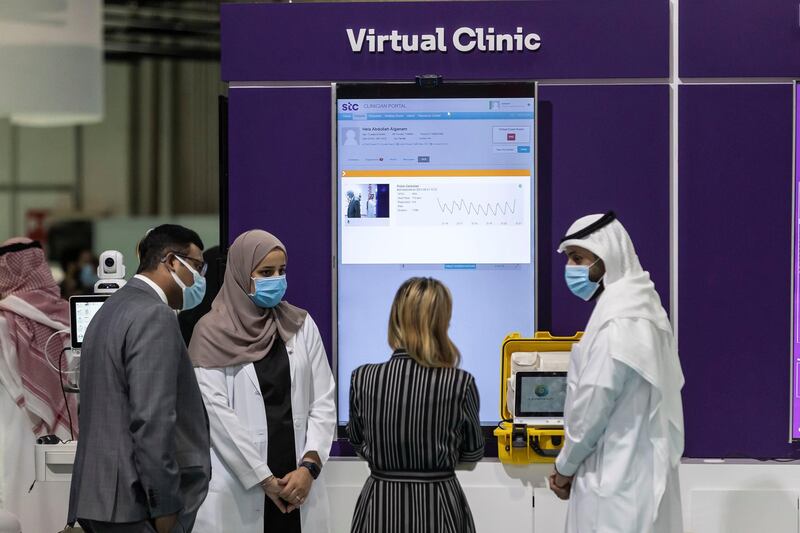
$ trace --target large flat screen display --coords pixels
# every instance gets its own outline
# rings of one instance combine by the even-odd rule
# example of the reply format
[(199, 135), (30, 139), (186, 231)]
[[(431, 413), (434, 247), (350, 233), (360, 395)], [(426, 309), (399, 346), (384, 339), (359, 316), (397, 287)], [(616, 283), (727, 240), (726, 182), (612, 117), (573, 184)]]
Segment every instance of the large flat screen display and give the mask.
[(361, 364), (388, 361), (387, 325), (391, 304), (397, 288), (409, 277), (431, 276), (445, 283), (453, 294), (454, 306), (450, 335), (462, 353), (461, 367), (475, 375), (481, 397), (480, 419), (488, 425), (498, 421), (500, 347), (505, 335), (515, 330), (529, 335), (535, 328), (535, 129), (535, 85), (528, 83), (490, 85), (474, 84), (445, 84), (428, 89), (411, 84), (341, 85), (336, 88), (336, 120), (337, 334), (338, 404), (340, 425), (349, 420), (349, 385), (351, 372)]

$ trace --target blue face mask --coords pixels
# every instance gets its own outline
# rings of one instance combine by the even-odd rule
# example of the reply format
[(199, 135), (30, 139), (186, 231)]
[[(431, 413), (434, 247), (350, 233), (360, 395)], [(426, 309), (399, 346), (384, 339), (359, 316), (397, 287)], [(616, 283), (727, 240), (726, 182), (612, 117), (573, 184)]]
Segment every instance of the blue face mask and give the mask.
[(255, 292), (249, 295), (252, 301), (258, 306), (264, 308), (274, 308), (280, 303), (284, 296), (287, 289), (287, 284), (286, 275), (263, 278), (252, 278), (255, 288)]
[(206, 289), (206, 279), (180, 257), (176, 255), (175, 256), (193, 275), (194, 281), (192, 285), (187, 287), (175, 272), (171, 270), (171, 274), (177, 285), (182, 289), (183, 297), (183, 301), (182, 310), (188, 310), (197, 307), (202, 301), (205, 295)]
[(90, 264), (85, 264), (81, 269), (79, 276), (79, 280), (84, 287), (91, 287), (93, 288), (95, 284), (99, 279), (96, 273), (96, 270), (94, 266)]
[(590, 268), (599, 261), (599, 259), (589, 266), (581, 265), (567, 265), (565, 268), (565, 280), (568, 287), (573, 294), (585, 301), (589, 301), (594, 295), (600, 287), (600, 282), (591, 281), (589, 277)]

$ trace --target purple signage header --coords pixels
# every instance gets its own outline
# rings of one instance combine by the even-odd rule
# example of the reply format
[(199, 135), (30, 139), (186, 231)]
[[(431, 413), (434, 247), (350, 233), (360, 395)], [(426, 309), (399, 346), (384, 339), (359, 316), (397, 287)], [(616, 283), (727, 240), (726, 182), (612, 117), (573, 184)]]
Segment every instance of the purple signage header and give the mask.
[(679, 11), (679, 61), (681, 77), (795, 77), (800, 75), (800, 27), (798, 23), (798, 0), (693, 0), (681, 3)]
[(792, 401), (792, 439), (800, 439), (800, 203), (798, 195), (800, 191), (800, 84), (795, 84), (795, 169), (794, 198), (794, 266), (793, 281), (794, 285), (793, 334), (792, 387), (791, 393)]
[(639, 78), (666, 78), (669, 74), (669, 0), (607, 0), (603, 2), (526, 0), (487, 2), (312, 3), (292, 4), (222, 4), (221, 9), (222, 45), (222, 78), (226, 81), (307, 81), (412, 80), (420, 74), (438, 74), (449, 80), (516, 79)]

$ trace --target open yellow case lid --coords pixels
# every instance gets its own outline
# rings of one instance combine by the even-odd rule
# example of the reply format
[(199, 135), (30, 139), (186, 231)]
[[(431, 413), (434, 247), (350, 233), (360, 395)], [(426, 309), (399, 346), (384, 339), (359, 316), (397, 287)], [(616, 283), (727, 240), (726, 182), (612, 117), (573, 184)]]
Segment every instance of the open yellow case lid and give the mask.
[(572, 346), (582, 338), (583, 332), (579, 332), (572, 336), (554, 336), (547, 332), (536, 332), (533, 337), (523, 337), (518, 333), (511, 333), (504, 339), (501, 350), (501, 357), (500, 410), (501, 420), (511, 419), (512, 415), (507, 406), (507, 381), (511, 374), (511, 355), (516, 352), (557, 352), (562, 351), (567, 352), (571, 351)]

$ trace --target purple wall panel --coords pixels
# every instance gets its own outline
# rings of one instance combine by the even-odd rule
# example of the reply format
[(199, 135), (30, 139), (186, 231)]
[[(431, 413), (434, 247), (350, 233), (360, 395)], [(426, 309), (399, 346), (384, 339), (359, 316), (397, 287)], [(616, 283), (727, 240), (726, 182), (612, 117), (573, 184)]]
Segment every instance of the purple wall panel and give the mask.
[(679, 14), (680, 20), (679, 35), (680, 77), (767, 77), (778, 76), (795, 77), (800, 76), (800, 29), (797, 0), (691, 0), (680, 4)]
[[(416, 75), (435, 73), (450, 79), (473, 80), (631, 77), (640, 78), (668, 77), (669, 73), (669, 2), (665, 0), (606, 0), (602, 2), (528, 0), (524, 1), (472, 2), (423, 2), (258, 4), (222, 4), (221, 9), (222, 78), (229, 81), (306, 80), (413, 80)], [(473, 28), (495, 28), (496, 33), (514, 33), (517, 27), (541, 35), (541, 48), (536, 52), (464, 53), (456, 51), (449, 41), (447, 53), (353, 53), (345, 29), (373, 28), (379, 34), (396, 30), (405, 34), (431, 34), (437, 26), (445, 28), (448, 39), (461, 26)]]
[[(680, 235), (680, 351), (686, 377), (687, 457), (800, 457), (800, 449), (788, 444), (789, 404), (791, 204), (791, 85), (681, 86), (680, 96)], [(422, 17), (419, 3), (222, 5), (222, 71), (225, 80), (410, 80), (415, 74), (436, 72), (448, 79), (509, 79), (661, 77), (668, 76), (669, 4), (666, 0), (610, 0), (603, 2), (525, 0), (517, 2), (425, 2)], [(666, 307), (669, 291), (669, 94), (668, 86), (541, 86), (539, 124), (539, 326), (566, 335), (583, 328), (592, 308), (570, 295), (562, 280), (563, 258), (553, 251), (560, 237), (575, 217), (614, 208), (631, 234), (645, 268), (650, 271)], [(268, 229), (283, 239), (290, 252), (290, 300), (310, 310), (320, 327), (327, 350), (331, 350), (331, 241), (330, 94), (326, 87), (230, 90), (230, 237), (253, 227)], [(797, 0), (693, 0), (680, 5), (680, 73), (681, 77), (774, 76), (800, 77), (800, 31)], [(377, 30), (427, 34), (435, 27), (482, 26), (508, 32), (518, 25), (542, 35), (542, 49), (536, 53), (356, 54), (350, 51), (344, 28), (373, 27)]]
[[(565, 288), (562, 275), (564, 258), (553, 251), (559, 238), (574, 219), (586, 213), (615, 209), (629, 228), (645, 267), (649, 269), (666, 303), (669, 290), (669, 88), (665, 86), (553, 86), (540, 89), (539, 251), (540, 255), (539, 314), (541, 328), (568, 335), (584, 327), (592, 306), (576, 299)], [(288, 300), (308, 309), (319, 324), (328, 351), (331, 343), (331, 212), (330, 93), (327, 88), (237, 89), (230, 89), (229, 126), (230, 159), (229, 216), (231, 238), (254, 226), (272, 231), (286, 242), (290, 257)], [(346, 445), (338, 444), (333, 451), (339, 454), (353, 453)]]
[(789, 403), (792, 147), (792, 86), (786, 85), (729, 85), (681, 86), (679, 94), (679, 347), (686, 383), (683, 395), (686, 429), (686, 457), (800, 457), (797, 447), (789, 444)]
[(630, 233), (644, 268), (650, 272), (666, 309), (669, 302), (669, 196), (669, 86), (616, 86), (542, 86), (539, 90), (539, 184), (538, 193), (539, 223), (539, 329), (570, 335), (584, 329), (593, 306), (578, 299), (569, 292), (563, 280), (564, 257), (554, 251), (572, 221), (583, 215), (614, 210)]
[(231, 241), (242, 232), (255, 228), (267, 230), (279, 237), (287, 247), (289, 259), (287, 300), (308, 310), (320, 329), (326, 350), (331, 354), (332, 328), (331, 296), (332, 292), (332, 267), (331, 198), (332, 190), (330, 124), (331, 109), (330, 88), (233, 88), (229, 92), (229, 228)]
[[(555, 86), (540, 88), (539, 248), (539, 326), (560, 334), (571, 334), (584, 327), (592, 308), (569, 293), (562, 279), (564, 257), (553, 251), (570, 222), (585, 214), (614, 209), (629, 229), (645, 268), (651, 272), (666, 308), (669, 297), (669, 89), (665, 86)], [(324, 333), (326, 348), (330, 350), (331, 298), (330, 259), (331, 248), (329, 93), (328, 89), (232, 89), (230, 95), (230, 239), (253, 226), (273, 231), (285, 241), (291, 255), (290, 278), (303, 280), (300, 286), (291, 283), (289, 299), (310, 310)], [(325, 126), (310, 129), (302, 126), (320, 119), (310, 117), (325, 117)], [(300, 109), (304, 112), (289, 112), (285, 109)], [(270, 197), (283, 199), (276, 204)]]

